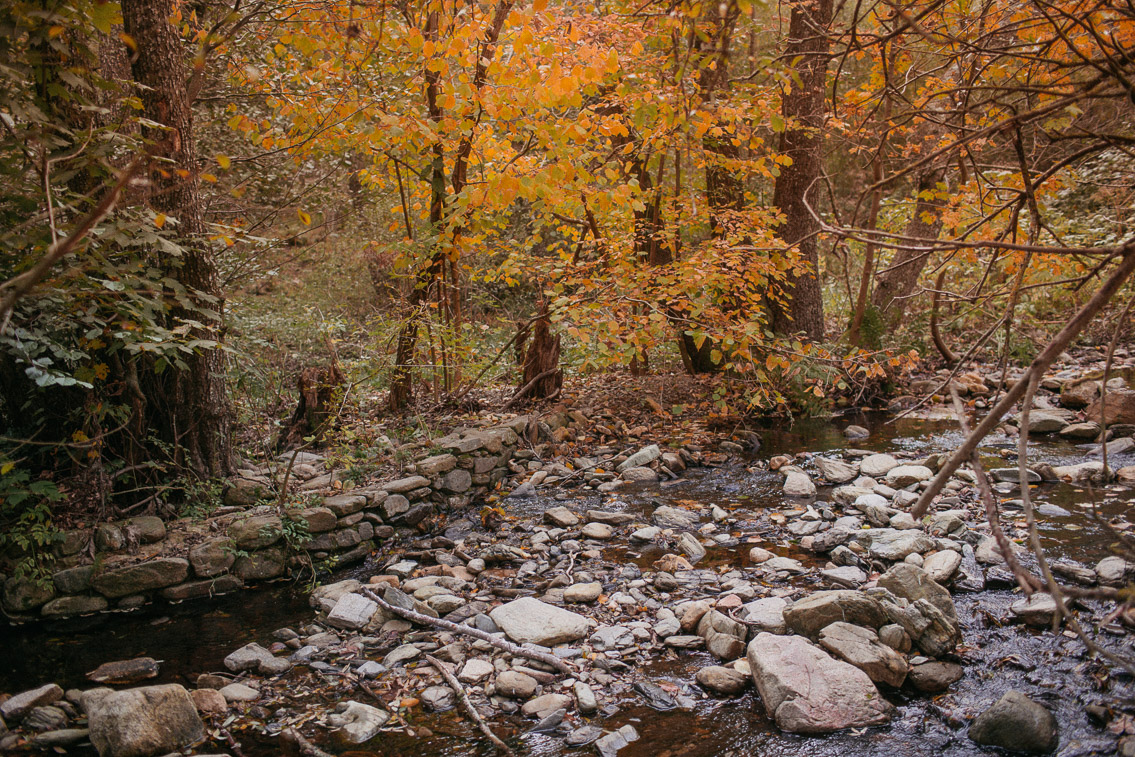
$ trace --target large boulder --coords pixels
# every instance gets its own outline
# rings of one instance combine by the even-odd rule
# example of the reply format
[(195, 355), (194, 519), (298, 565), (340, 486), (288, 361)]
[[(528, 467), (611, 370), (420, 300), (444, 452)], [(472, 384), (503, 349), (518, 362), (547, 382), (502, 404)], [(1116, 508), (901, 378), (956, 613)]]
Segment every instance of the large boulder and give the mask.
[(846, 728), (879, 725), (890, 721), (893, 708), (880, 694), (866, 674), (848, 663), (837, 660), (799, 636), (783, 636), (761, 633), (748, 646), (747, 659), (756, 685), (768, 715), (785, 731), (810, 734), (828, 733)]
[(153, 757), (170, 753), (204, 738), (205, 730), (192, 698), (182, 685), (166, 684), (110, 692), (83, 702), (87, 707), (90, 740), (101, 757)]
[[(1032, 434), (1046, 434), (1057, 433), (1074, 421), (1074, 416), (1071, 411), (1056, 409), (1032, 409), (1029, 414), (1027, 433)], [(1023, 418), (1016, 415), (1015, 419), (1019, 424)], [(1111, 409), (1109, 401), (1109, 414)]]
[(961, 638), (960, 629), (955, 619), (950, 618), (934, 604), (924, 598), (913, 601), (896, 596), (882, 588), (871, 589), (871, 595), (879, 600), (890, 622), (901, 626), (922, 652), (932, 657), (940, 657), (953, 652)]
[(909, 669), (906, 659), (900, 654), (880, 641), (877, 633), (873, 630), (843, 622), (828, 624), (819, 634), (819, 643), (824, 649), (866, 673), (872, 681), (884, 683), (894, 687), (901, 686)]
[(107, 598), (115, 598), (138, 594), (184, 582), (189, 574), (189, 562), (182, 558), (160, 558), (94, 575), (91, 580), (91, 587)]
[(1097, 381), (1085, 381), (1079, 383), (1066, 385), (1062, 388), (1059, 399), (1059, 404), (1066, 408), (1078, 410), (1087, 407), (1099, 397), (1101, 384)]
[(1115, 390), (1108, 389), (1102, 410), (1106, 415), (1101, 418), (1101, 402), (1097, 399), (1086, 409), (1086, 414), (1089, 419), (1109, 425), (1122, 424), (1135, 424), (1135, 391), (1129, 389)]
[(894, 595), (914, 602), (924, 598), (941, 611), (951, 622), (956, 627), (958, 623), (955, 606), (949, 591), (932, 579), (926, 571), (914, 565), (906, 563), (900, 563), (893, 566), (878, 579), (877, 585), (889, 591)]
[(1010, 690), (976, 719), (969, 729), (969, 738), (980, 745), (1000, 747), (1009, 750), (1043, 755), (1054, 750), (1059, 742), (1056, 719), (1049, 710), (1017, 691)]
[(928, 552), (936, 546), (936, 542), (918, 530), (900, 530), (888, 528), (878, 528), (864, 531), (860, 534), (860, 539), (869, 540), (868, 550), (871, 556), (877, 558), (895, 562), (903, 560), (911, 554)]
[(884, 476), (891, 470), (899, 465), (898, 460), (892, 456), (887, 454), (874, 454), (866, 457), (860, 462), (860, 474), (872, 478), (879, 478)]
[(922, 465), (902, 465), (894, 467), (886, 474), (886, 484), (895, 489), (899, 489), (931, 479), (934, 475), (931, 469)]
[(797, 470), (789, 470), (783, 485), (783, 493), (788, 496), (805, 498), (815, 496), (817, 490), (815, 485), (805, 473)]
[(815, 638), (823, 628), (832, 623), (842, 621), (876, 629), (887, 622), (887, 614), (879, 603), (872, 597), (858, 591), (850, 590), (835, 590), (817, 592), (795, 603), (782, 613), (787, 628), (800, 635)]
[(589, 628), (587, 620), (582, 616), (531, 597), (524, 597), (494, 608), (489, 614), (494, 623), (513, 641), (520, 644), (532, 643), (548, 647), (580, 639), (587, 635)]

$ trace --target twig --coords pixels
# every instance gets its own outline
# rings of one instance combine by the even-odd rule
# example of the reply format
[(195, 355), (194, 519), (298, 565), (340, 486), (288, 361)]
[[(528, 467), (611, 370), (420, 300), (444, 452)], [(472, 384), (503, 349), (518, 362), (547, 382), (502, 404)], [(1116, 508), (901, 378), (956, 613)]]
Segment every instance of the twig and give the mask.
[(434, 657), (427, 654), (424, 658), (441, 673), (450, 687), (457, 696), (465, 712), (478, 728), (493, 744), (500, 752), (508, 757), (515, 757), (513, 750), (491, 730), (473, 706), (464, 688), (446, 665)]
[(219, 732), (225, 740), (228, 747), (235, 757), (245, 757), (239, 742), (237, 742), (228, 729), (223, 726), (219, 728)]
[(502, 410), (508, 410), (529, 394), (538, 382), (560, 371), (562, 369), (559, 366), (543, 371), (518, 390), (508, 402), (503, 406)]
[(1130, 240), (1121, 247), (1121, 261), (1119, 266), (1080, 310), (1049, 343), (1034, 360), (1022, 378), (1013, 385), (944, 464), (911, 510), (911, 514), (917, 521), (925, 515), (933, 499), (961, 464), (971, 458), (980, 443), (1008, 412), (1024, 393), (1031, 377), (1041, 375), (1057, 358), (1072, 340), (1078, 336), (1097, 314), (1112, 298), (1135, 269), (1135, 240)]
[(475, 628), (432, 617), (388, 603), (369, 588), (362, 587), (362, 593), (374, 601), (383, 609), (419, 624), (434, 626), (455, 633), (467, 635), (484, 641), (514, 656), (522, 656), (551, 666), (566, 675), (572, 675), (576, 672), (567, 662), (553, 655), (522, 647)]
[(282, 732), (282, 738), (293, 743), (303, 757), (333, 757), (335, 756), (317, 747), (300, 734), (297, 728), (289, 728)]

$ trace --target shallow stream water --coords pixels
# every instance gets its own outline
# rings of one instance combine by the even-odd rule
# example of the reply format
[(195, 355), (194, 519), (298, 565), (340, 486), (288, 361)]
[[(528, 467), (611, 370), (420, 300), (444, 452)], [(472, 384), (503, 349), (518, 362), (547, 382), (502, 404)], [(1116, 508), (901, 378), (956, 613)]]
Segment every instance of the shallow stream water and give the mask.
[[(606, 729), (632, 723), (642, 738), (618, 753), (622, 757), (694, 757), (700, 755), (793, 755), (822, 757), (972, 755), (985, 753), (965, 736), (965, 724), (1011, 687), (1044, 702), (1056, 714), (1061, 730), (1060, 755), (1111, 754), (1116, 740), (1089, 719), (1084, 706), (1131, 698), (1132, 681), (1083, 656), (1079, 640), (1007, 624), (1009, 604), (1020, 596), (1008, 590), (954, 595), (964, 629), (964, 646), (958, 651), (967, 675), (944, 695), (914, 698), (893, 690), (887, 696), (900, 710), (889, 726), (816, 738), (780, 733), (766, 717), (753, 691), (740, 698), (702, 700), (691, 710), (654, 711), (629, 687), (614, 699), (620, 711), (599, 723)], [(154, 605), (140, 612), (0, 630), (0, 691), (18, 692), (53, 680), (66, 688), (90, 686), (83, 675), (104, 662), (146, 655), (163, 661), (160, 677), (146, 683), (175, 682), (191, 686), (199, 673), (222, 669), (223, 656), (251, 640), (267, 644), (274, 629), (304, 625), (312, 619), (304, 585), (281, 583), (260, 590), (178, 605)], [(537, 513), (555, 504), (648, 514), (656, 506), (683, 499), (715, 504), (731, 512), (784, 509), (780, 475), (746, 467), (743, 461), (727, 467), (693, 470), (674, 486), (619, 490), (614, 500), (579, 491), (566, 503), (543, 498), (508, 505), (520, 515)], [(877, 451), (949, 452), (962, 441), (955, 424), (869, 416), (830, 422), (811, 421), (762, 431), (763, 446), (756, 457), (855, 448)], [(1071, 514), (1042, 520), (1042, 536), (1052, 557), (1067, 557), (1091, 565), (1107, 553), (1106, 533), (1090, 514), (1093, 503), (1106, 518), (1127, 511), (1135, 494), (1122, 486), (1093, 490), (1063, 484), (1034, 487), (1035, 501), (1060, 505)], [(408, 718), (413, 727), (429, 729), (426, 735), (389, 734), (364, 748), (340, 751), (344, 755), (490, 755), (491, 749), (455, 711), (438, 715), (419, 713)], [(684, 652), (639, 668), (640, 678), (680, 689), (690, 684), (697, 669), (717, 662), (706, 652)], [(564, 747), (561, 737), (522, 733), (531, 723), (505, 718), (493, 726), (530, 754), (550, 756), (583, 752)], [(1033, 458), (1057, 465), (1085, 461), (1084, 450), (1062, 442), (1035, 443)], [(623, 540), (604, 551), (605, 560), (649, 565), (663, 550), (633, 548)], [(748, 542), (734, 547), (713, 547), (700, 567), (747, 566)], [(991, 437), (981, 450), (991, 468), (1014, 466), (1013, 440)], [(275, 739), (245, 731), (238, 734), (247, 757), (264, 757), (281, 753)], [(764, 547), (815, 565), (817, 557), (772, 537)], [(766, 520), (740, 517), (734, 531), (751, 538), (771, 530)], [(841, 429), (852, 421), (872, 428), (871, 438), (848, 443)], [(1099, 635), (1098, 642), (1131, 653), (1130, 636)], [(327, 580), (373, 574), (374, 566), (362, 566)], [(1130, 456), (1109, 461), (1113, 468), (1135, 462)], [(297, 667), (297, 685), (313, 672)]]

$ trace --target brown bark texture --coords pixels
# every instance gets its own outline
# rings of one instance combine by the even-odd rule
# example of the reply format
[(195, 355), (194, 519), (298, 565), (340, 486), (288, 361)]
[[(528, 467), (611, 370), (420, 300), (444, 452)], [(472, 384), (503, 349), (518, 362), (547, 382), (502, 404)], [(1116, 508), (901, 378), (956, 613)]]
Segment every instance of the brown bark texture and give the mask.
[[(916, 240), (936, 241), (942, 228), (942, 212), (945, 202), (936, 195), (940, 183), (944, 177), (944, 170), (939, 167), (921, 173), (917, 189), (918, 195), (911, 216), (903, 233), (905, 247), (898, 250), (886, 270), (878, 276), (872, 303), (881, 313), (888, 324), (893, 327), (900, 323), (911, 298), (916, 289), (918, 280), (931, 256), (926, 250), (910, 249), (917, 246)], [(924, 192), (929, 193), (934, 192), (935, 196), (923, 197)]]
[[(184, 286), (196, 307), (191, 311), (175, 308), (170, 315), (199, 321), (205, 325), (194, 334), (196, 338), (219, 340), (223, 306), (214, 258), (206, 242), (191, 106), (186, 86), (188, 77), (183, 44), (170, 19), (174, 13), (174, 0), (122, 0), (124, 30), (136, 47), (130, 68), (139, 86), (145, 116), (164, 128), (145, 128), (144, 135), (158, 145), (154, 156), (165, 160), (153, 165), (147, 201), (154, 209), (175, 219), (182, 253), (177, 259), (161, 261), (171, 276)], [(148, 429), (173, 446), (176, 460), (200, 476), (224, 476), (232, 470), (230, 407), (226, 391), (224, 353), (218, 349), (201, 349), (185, 357), (185, 370), (147, 371), (141, 386), (149, 416)]]
[(803, 276), (790, 275), (786, 283), (790, 301), (787, 311), (771, 302), (771, 320), (774, 330), (780, 333), (803, 331), (813, 340), (822, 340), (824, 335), (822, 293), (819, 277), (819, 259), (817, 241), (819, 225), (808, 209), (809, 202), (814, 208), (818, 197), (817, 185), (822, 173), (822, 141), (820, 132), (825, 116), (825, 85), (830, 53), (827, 33), (832, 19), (832, 0), (802, 0), (792, 8), (785, 57), (794, 64), (797, 78), (782, 96), (782, 113), (787, 124), (780, 141), (780, 152), (793, 159), (791, 165), (783, 166), (775, 182), (773, 203), (786, 218), (778, 233), (785, 243), (798, 249), (801, 258), (813, 269)]

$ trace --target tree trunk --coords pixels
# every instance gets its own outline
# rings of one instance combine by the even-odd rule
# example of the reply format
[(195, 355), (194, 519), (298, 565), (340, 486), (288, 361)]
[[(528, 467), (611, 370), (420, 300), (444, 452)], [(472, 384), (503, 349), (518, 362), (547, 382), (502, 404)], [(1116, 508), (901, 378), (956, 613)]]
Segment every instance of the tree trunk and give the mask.
[(559, 335), (552, 336), (547, 300), (541, 303), (540, 317), (531, 327), (531, 341), (526, 350), (522, 361), (523, 371), (518, 394), (512, 399), (517, 400), (526, 396), (535, 399), (546, 399), (559, 393), (563, 382), (563, 371), (559, 367), (561, 347), (561, 339)]
[[(143, 135), (157, 143), (156, 154), (172, 163), (153, 167), (148, 202), (154, 209), (176, 219), (182, 255), (169, 266), (169, 275), (185, 287), (195, 308), (188, 311), (175, 307), (170, 315), (195, 320), (204, 324), (193, 336), (218, 341), (223, 309), (215, 262), (204, 237), (203, 209), (199, 194), (197, 155), (193, 132), (191, 104), (186, 87), (188, 75), (181, 38), (170, 20), (174, 13), (174, 0), (121, 0), (125, 31), (136, 47), (131, 69), (135, 80), (140, 85), (144, 116), (166, 128), (147, 128)], [(142, 385), (151, 419), (147, 426), (173, 447), (176, 460), (200, 476), (224, 476), (232, 470), (230, 429), (231, 415), (226, 391), (224, 353), (218, 349), (200, 349), (185, 357), (186, 369), (158, 372), (151, 367)]]
[(798, 79), (782, 97), (782, 113), (787, 124), (780, 141), (780, 152), (793, 159), (791, 165), (783, 166), (775, 182), (773, 202), (786, 219), (778, 234), (785, 243), (798, 249), (801, 259), (810, 265), (812, 270), (801, 276), (789, 275), (786, 284), (790, 298), (787, 311), (776, 302), (770, 303), (772, 326), (779, 334), (802, 330), (813, 340), (822, 340), (824, 335), (822, 293), (819, 277), (819, 259), (816, 236), (820, 226), (808, 210), (805, 197), (810, 195), (813, 208), (820, 193), (813, 190), (822, 173), (822, 128), (824, 120), (826, 75), (830, 56), (827, 33), (832, 17), (832, 0), (801, 0), (792, 9), (785, 57), (793, 61)]
[(945, 174), (944, 169), (934, 168), (923, 173), (919, 178), (918, 194), (912, 215), (904, 231), (904, 248), (899, 250), (885, 272), (879, 275), (873, 298), (873, 304), (880, 312), (889, 326), (894, 327), (901, 323), (911, 295), (915, 290), (920, 275), (931, 257), (926, 250), (906, 249), (917, 244), (916, 240), (936, 241), (943, 225), (942, 214), (945, 202), (939, 195), (939, 185)]

